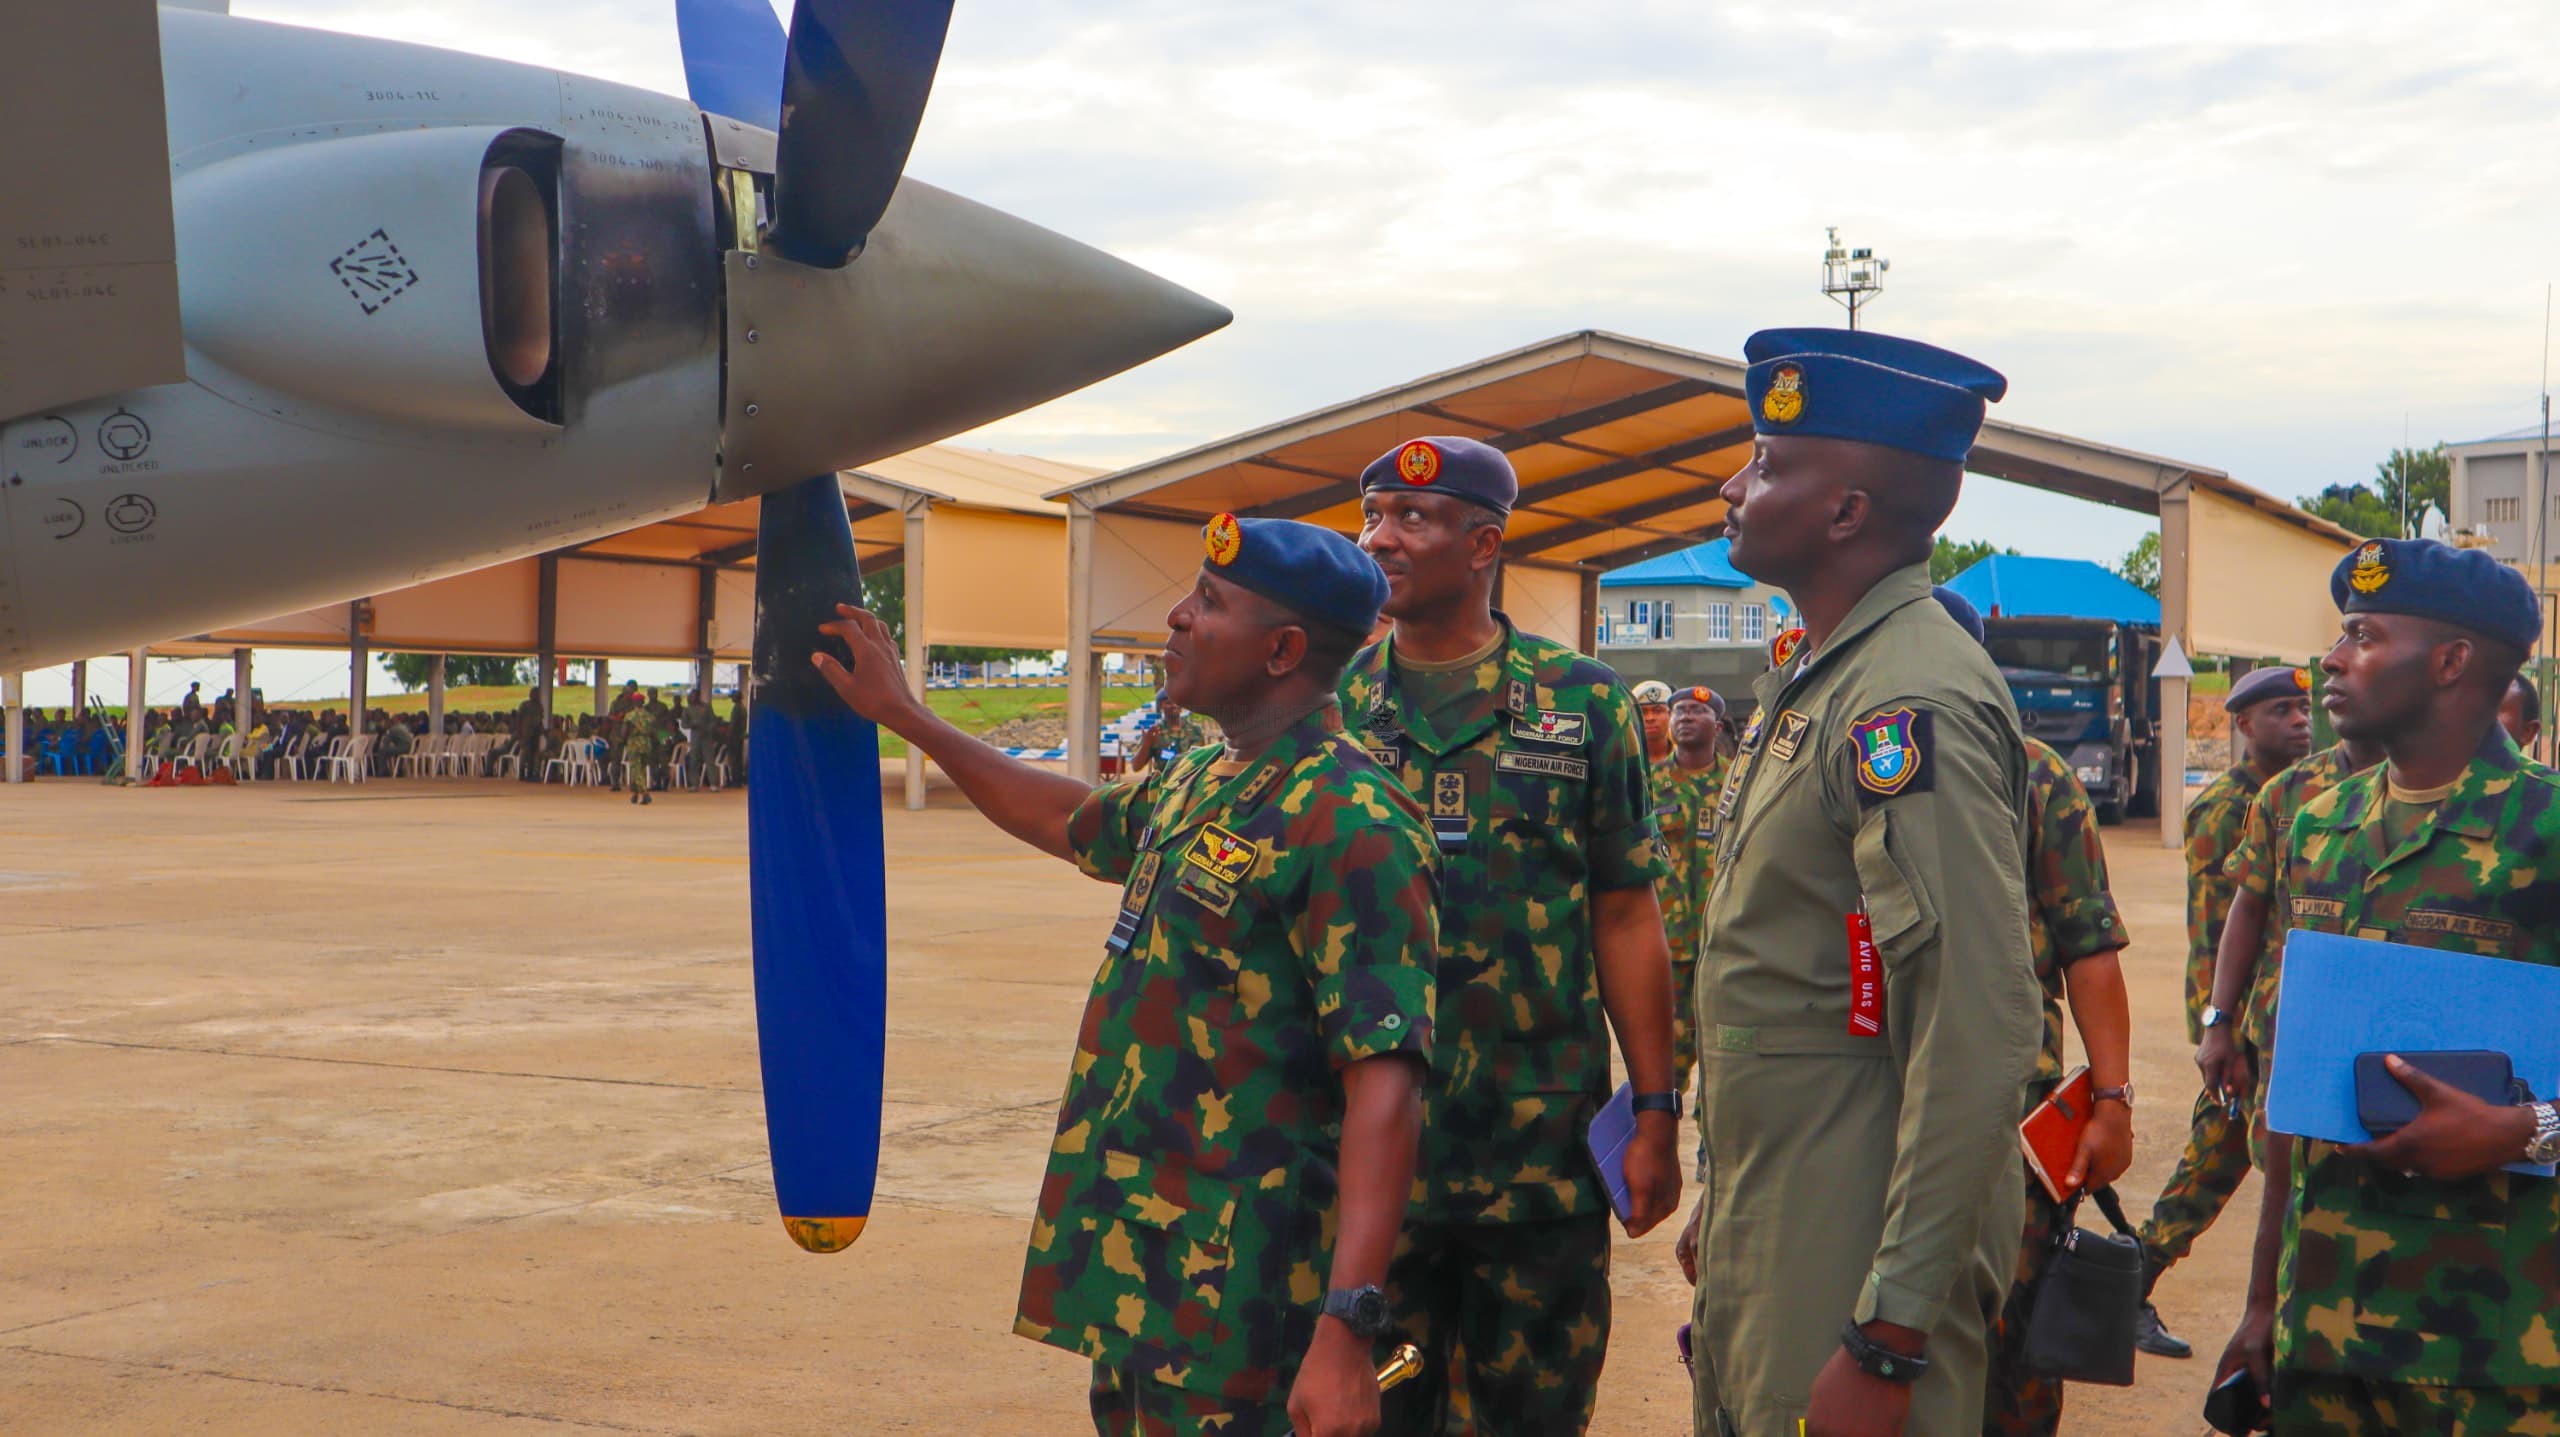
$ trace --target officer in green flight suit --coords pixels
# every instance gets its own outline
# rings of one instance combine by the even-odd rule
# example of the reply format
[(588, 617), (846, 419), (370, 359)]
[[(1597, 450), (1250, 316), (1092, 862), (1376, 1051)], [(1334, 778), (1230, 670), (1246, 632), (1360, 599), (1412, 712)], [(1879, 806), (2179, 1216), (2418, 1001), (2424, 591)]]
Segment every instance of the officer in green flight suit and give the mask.
[(1733, 566), (1788, 593), (1804, 619), (1802, 647), (1755, 686), (1759, 702), (1720, 804), (1719, 862), (1703, 929), (1696, 995), (1707, 1177), (1696, 1217), (1695, 1420), (1699, 1433), (1765, 1437), (1975, 1433), (1983, 1422), (1988, 1333), (2007, 1294), (2024, 1226), (2016, 1129), (2042, 1032), (2040, 994), (2030, 965), (2025, 864), (2026, 753), (2006, 685), (1986, 652), (1933, 601), (1927, 561), (1989, 401), (2006, 391), (1996, 371), (1945, 350), (1869, 332), (1781, 329), (1751, 336), (1745, 389), (1758, 438), (1752, 460), (1724, 487)]
[(1433, 1028), (1434, 854), (1419, 809), (1345, 731), (1333, 691), (1342, 668), (1373, 626), (1386, 587), (1374, 564), (1343, 536), (1300, 523), (1221, 516), (1207, 528), (1197, 585), (1168, 615), (1167, 694), (1219, 722), (1225, 741), (1193, 750), (1138, 781), (1097, 788), (1017, 761), (954, 728), (908, 694), (887, 628), (856, 608), (823, 629), (848, 645), (851, 669), (821, 651), (817, 666), (850, 705), (929, 753), (993, 823), (1122, 890), (1121, 901), (1084, 1014), (1032, 1230), (1015, 1332), (1092, 1359), (1092, 1421), (1103, 1437), (1364, 1437), (1379, 1424), (1376, 1346), (1390, 1329), (1383, 1283), (1412, 1188)]

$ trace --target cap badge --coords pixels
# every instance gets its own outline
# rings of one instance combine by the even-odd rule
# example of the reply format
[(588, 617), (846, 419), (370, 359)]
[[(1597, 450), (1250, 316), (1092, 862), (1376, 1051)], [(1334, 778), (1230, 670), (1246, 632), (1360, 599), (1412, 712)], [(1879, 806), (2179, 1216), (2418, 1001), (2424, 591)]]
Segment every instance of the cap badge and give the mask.
[(1231, 513), (1221, 513), (1204, 530), (1204, 545), (1207, 557), (1211, 563), (1221, 567), (1231, 564), (1239, 555), (1242, 543), (1241, 522)]
[(1804, 406), (1802, 369), (1792, 364), (1781, 364), (1773, 371), (1769, 388), (1763, 396), (1762, 413), (1767, 421), (1777, 424), (1791, 424), (1801, 416)]
[(1409, 485), (1424, 486), (1433, 483), (1439, 475), (1442, 467), (1442, 457), (1437, 447), (1426, 441), (1417, 440), (1408, 443), (1398, 452), (1395, 463), (1398, 475)]
[(2376, 592), (2386, 584), (2391, 576), (2384, 560), (2384, 550), (2381, 542), (2367, 542), (2357, 553), (2349, 577), (2350, 586), (2358, 593), (2369, 594)]
[(2310, 692), (2313, 686), (2310, 671), (2306, 668), (2297, 667), (2293, 671), (2293, 677), (2298, 690), (2305, 693)]

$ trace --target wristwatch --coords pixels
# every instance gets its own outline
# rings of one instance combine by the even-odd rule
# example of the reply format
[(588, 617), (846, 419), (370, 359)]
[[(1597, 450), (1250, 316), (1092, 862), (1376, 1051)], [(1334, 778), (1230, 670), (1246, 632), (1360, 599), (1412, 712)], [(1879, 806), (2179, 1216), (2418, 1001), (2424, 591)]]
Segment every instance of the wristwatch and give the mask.
[(2532, 1105), (2536, 1129), (2527, 1144), (2525, 1152), (2526, 1161), (2537, 1164), (2551, 1164), (2560, 1161), (2560, 1103), (2543, 1102)]
[(1633, 1112), (1666, 1112), (1676, 1118), (1680, 1116), (1682, 1108), (1680, 1091), (1673, 1091), (1633, 1094), (1631, 1106)]
[(1883, 1380), (1906, 1385), (1917, 1382), (1929, 1370), (1929, 1360), (1923, 1356), (1900, 1354), (1875, 1343), (1866, 1336), (1854, 1320), (1844, 1325), (1841, 1340), (1844, 1349), (1863, 1372)]
[(2230, 1020), (2231, 1014), (2218, 1006), (2208, 1003), (2202, 1011), (2200, 1019), (2200, 1028), (2210, 1029), (2224, 1024)]
[(2134, 1087), (2129, 1079), (2124, 1085), (2110, 1087), (2092, 1087), (2090, 1094), (2091, 1103), (2103, 1101), (2117, 1101), (2129, 1109), (2134, 1105)]
[(1374, 1339), (1387, 1331), (1390, 1325), (1387, 1299), (1381, 1288), (1373, 1284), (1353, 1289), (1327, 1291), (1321, 1310), (1322, 1314), (1342, 1320), (1355, 1335), (1364, 1339)]

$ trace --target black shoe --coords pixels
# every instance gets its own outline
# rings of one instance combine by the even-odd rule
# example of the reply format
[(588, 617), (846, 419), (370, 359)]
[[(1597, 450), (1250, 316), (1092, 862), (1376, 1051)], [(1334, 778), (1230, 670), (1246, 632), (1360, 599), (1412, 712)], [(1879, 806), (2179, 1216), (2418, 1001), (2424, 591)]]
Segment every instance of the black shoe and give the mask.
[(2142, 1352), (2165, 1358), (2186, 1359), (2194, 1356), (2191, 1345), (2168, 1331), (2163, 1324), (2154, 1304), (2144, 1302), (2137, 1323), (2136, 1348)]

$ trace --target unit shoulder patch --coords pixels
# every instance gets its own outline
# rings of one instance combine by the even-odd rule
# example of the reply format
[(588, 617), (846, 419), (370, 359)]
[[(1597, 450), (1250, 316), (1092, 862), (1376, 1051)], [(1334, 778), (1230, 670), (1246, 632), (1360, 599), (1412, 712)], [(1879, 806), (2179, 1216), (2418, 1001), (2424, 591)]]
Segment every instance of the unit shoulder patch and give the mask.
[(1862, 802), (1870, 804), (1908, 792), (1926, 792), (1935, 786), (1931, 755), (1933, 743), (1933, 715), (1930, 710), (1899, 706), (1874, 714), (1851, 725), (1847, 733), (1855, 749), (1855, 774)]

